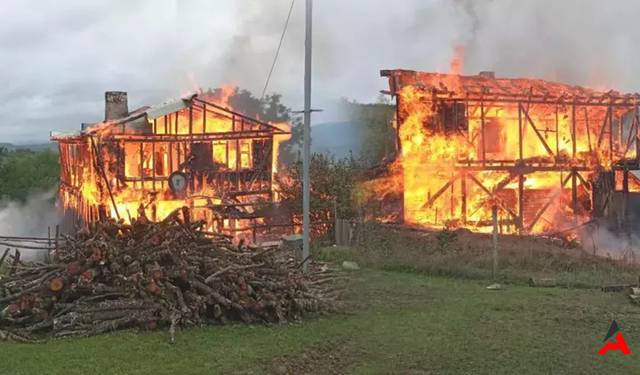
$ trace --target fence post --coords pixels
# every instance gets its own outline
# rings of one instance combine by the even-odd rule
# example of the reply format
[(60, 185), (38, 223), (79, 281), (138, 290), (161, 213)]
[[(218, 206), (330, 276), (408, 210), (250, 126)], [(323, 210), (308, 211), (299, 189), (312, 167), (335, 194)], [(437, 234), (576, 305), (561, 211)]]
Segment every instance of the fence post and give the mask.
[(59, 226), (57, 223), (56, 227), (55, 236), (55, 249), (57, 253), (59, 242)]
[(48, 245), (45, 260), (48, 263), (50, 260), (50, 255), (52, 247), (51, 232), (51, 226), (48, 226)]
[(495, 205), (492, 206), (493, 226), (493, 277), (497, 276), (498, 266), (498, 227), (497, 206)]
[(337, 214), (337, 200), (334, 196), (334, 209), (333, 213), (334, 219), (334, 241), (336, 246), (340, 246), (340, 235), (339, 231), (340, 225)]

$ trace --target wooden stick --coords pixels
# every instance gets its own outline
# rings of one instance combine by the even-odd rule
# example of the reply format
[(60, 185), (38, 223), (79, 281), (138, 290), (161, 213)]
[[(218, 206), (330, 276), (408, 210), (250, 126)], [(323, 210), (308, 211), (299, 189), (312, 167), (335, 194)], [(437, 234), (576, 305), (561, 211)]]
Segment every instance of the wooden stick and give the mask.
[(0, 267), (1, 267), (5, 260), (5, 259), (7, 256), (10, 250), (10, 248), (6, 248), (6, 249), (3, 254), (0, 258)]
[(8, 274), (11, 275), (14, 273), (15, 269), (14, 267), (17, 267), (20, 261), (21, 254), (19, 250), (16, 249), (13, 257), (13, 261), (10, 269), (9, 270)]
[(619, 292), (623, 291), (628, 288), (632, 286), (634, 284), (623, 284), (619, 285), (615, 285), (603, 286), (601, 289), (602, 292)]

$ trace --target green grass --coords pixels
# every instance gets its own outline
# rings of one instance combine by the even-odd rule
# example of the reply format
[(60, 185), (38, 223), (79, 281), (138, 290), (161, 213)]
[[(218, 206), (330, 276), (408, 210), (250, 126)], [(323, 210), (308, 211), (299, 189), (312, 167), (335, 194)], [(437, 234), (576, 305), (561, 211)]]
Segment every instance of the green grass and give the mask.
[(499, 269), (497, 275), (492, 275), (492, 251), (493, 247), (491, 235), (468, 233), (464, 231), (444, 232), (434, 232), (416, 231), (394, 227), (373, 225), (366, 228), (364, 236), (364, 243), (358, 248), (322, 248), (316, 250), (316, 256), (326, 260), (340, 263), (345, 260), (355, 261), (367, 267), (393, 271), (401, 271), (439, 275), (445, 275), (468, 279), (485, 280), (525, 284), (530, 277), (556, 278), (558, 285), (569, 287), (600, 287), (604, 285), (637, 283), (640, 267), (614, 259), (594, 256), (577, 247), (569, 246), (562, 247), (557, 243), (544, 238), (511, 236), (501, 236), (499, 242)]
[[(5, 374), (254, 374), (418, 374), (423, 373), (452, 374), (571, 374), (640, 373), (640, 362), (636, 357), (640, 351), (640, 306), (632, 305), (622, 293), (603, 293), (594, 290), (561, 288), (541, 289), (509, 284), (501, 291), (485, 291), (486, 282), (386, 271), (364, 270), (354, 272), (349, 295), (352, 306), (349, 314), (319, 318), (299, 324), (268, 327), (264, 326), (207, 327), (179, 332), (173, 345), (169, 344), (167, 332), (137, 334), (127, 333), (84, 339), (55, 340), (39, 345), (0, 344), (0, 373)], [(601, 357), (597, 355), (612, 319), (616, 319), (631, 351), (627, 357), (616, 351)]]

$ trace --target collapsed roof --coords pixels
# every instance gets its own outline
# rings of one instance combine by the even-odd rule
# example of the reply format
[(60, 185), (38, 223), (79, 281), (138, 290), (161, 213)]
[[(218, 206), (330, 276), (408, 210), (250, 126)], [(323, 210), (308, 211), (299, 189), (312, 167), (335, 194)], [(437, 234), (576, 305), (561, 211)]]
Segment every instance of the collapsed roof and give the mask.
[(585, 104), (597, 104), (634, 105), (640, 97), (639, 93), (625, 94), (612, 90), (606, 92), (584, 87), (570, 85), (538, 79), (518, 78), (514, 79), (506, 78), (494, 78), (493, 72), (484, 72), (479, 75), (467, 76), (398, 69), (396, 70), (381, 70), (380, 75), (389, 79), (390, 94), (396, 94), (406, 87), (412, 87), (418, 90), (429, 91), (441, 96), (464, 99), (493, 98), (497, 99), (528, 100), (534, 99), (545, 102), (565, 102), (569, 103), (579, 101)]

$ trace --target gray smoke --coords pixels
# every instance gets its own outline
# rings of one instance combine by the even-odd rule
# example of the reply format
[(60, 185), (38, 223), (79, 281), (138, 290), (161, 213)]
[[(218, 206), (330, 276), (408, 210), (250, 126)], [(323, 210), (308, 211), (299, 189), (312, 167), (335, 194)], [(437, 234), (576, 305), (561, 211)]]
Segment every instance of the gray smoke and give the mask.
[[(456, 46), (464, 47), (464, 74), (475, 74), (482, 70), (494, 70), (501, 77), (532, 77), (607, 88), (611, 87), (624, 91), (640, 91), (640, 79), (635, 73), (635, 67), (640, 65), (640, 54), (635, 47), (640, 37), (635, 25), (635, 16), (640, 10), (640, 2), (629, 0), (608, 1), (594, 0), (405, 0), (400, 7), (397, 1), (385, 0), (353, 1), (324, 0), (314, 2), (313, 77), (313, 107), (325, 109), (325, 113), (313, 115), (314, 122), (332, 120), (336, 115), (335, 101), (342, 97), (371, 102), (376, 100), (380, 89), (387, 89), (385, 80), (379, 78), (379, 70), (398, 68), (447, 72)], [(216, 44), (216, 53), (208, 52), (203, 64), (204, 39), (201, 35), (188, 54), (201, 63), (191, 62), (196, 79), (200, 82), (230, 82), (258, 93), (262, 91), (290, 4), (290, 0), (238, 0), (230, 13), (225, 42)], [(286, 103), (298, 110), (302, 107), (304, 52), (304, 0), (296, 0), (290, 23), (268, 91), (284, 93)], [(206, 21), (208, 12), (194, 13), (199, 4), (190, 4), (179, 14), (191, 25)]]
[(635, 47), (640, 36), (636, 26), (637, 15), (640, 10), (640, 3), (632, 0), (607, 1), (591, 0), (567, 0), (563, 1), (543, 0), (510, 1), (504, 0), (453, 0), (455, 13), (469, 21), (461, 34), (466, 47), (466, 58), (467, 73), (476, 73), (481, 70), (495, 70), (499, 76), (514, 77), (522, 76), (555, 80), (570, 83), (617, 89), (623, 91), (640, 91), (640, 76), (635, 72), (640, 60), (640, 54)]

